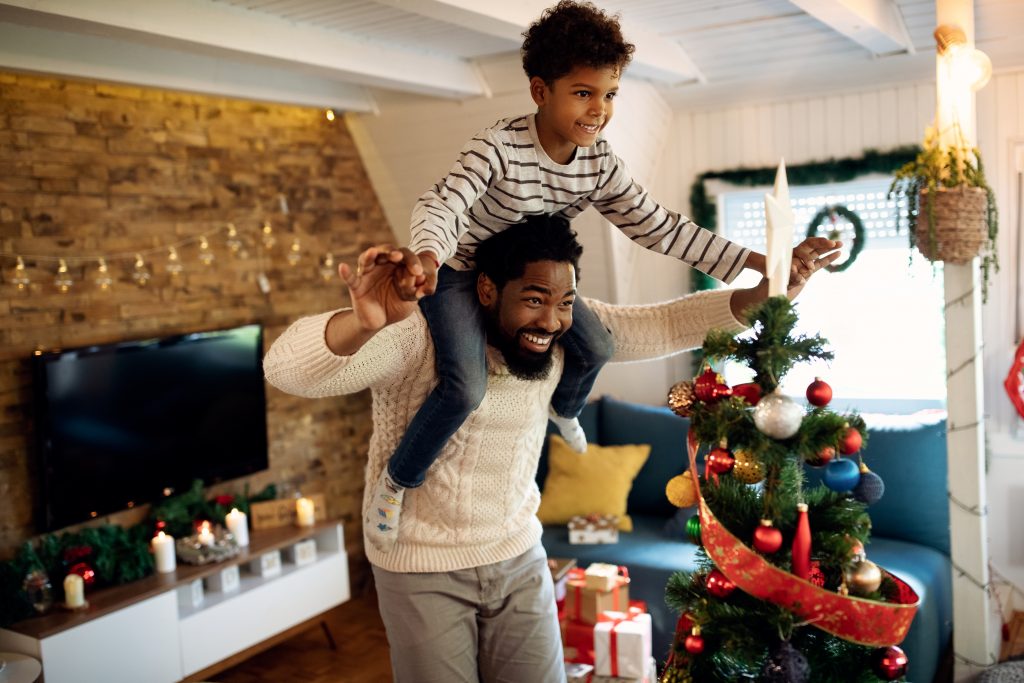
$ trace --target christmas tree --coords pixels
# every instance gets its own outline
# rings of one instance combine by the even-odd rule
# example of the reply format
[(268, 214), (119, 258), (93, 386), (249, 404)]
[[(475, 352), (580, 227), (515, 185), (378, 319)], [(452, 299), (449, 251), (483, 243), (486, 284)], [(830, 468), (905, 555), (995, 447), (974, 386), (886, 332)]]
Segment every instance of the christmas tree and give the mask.
[[(795, 336), (796, 312), (784, 296), (771, 297), (748, 314), (754, 330), (747, 338), (713, 331), (702, 347), (705, 358), (743, 362), (755, 373), (753, 382), (730, 387), (709, 367), (693, 381), (680, 382), (670, 391), (669, 404), (677, 414), (690, 417), (689, 470), (669, 481), (665, 492), (677, 507), (700, 506), (687, 525), (687, 535), (699, 545), (697, 570), (673, 574), (667, 587), (667, 600), (681, 615), (661, 683), (755, 680), (789, 682), (824, 681), (865, 682), (903, 680), (908, 661), (897, 645), (908, 632), (918, 598), (904, 582), (873, 564), (864, 554), (871, 524), (866, 509), (885, 492), (881, 479), (866, 469), (859, 455), (867, 437), (864, 420), (857, 414), (839, 414), (826, 408), (833, 394), (828, 384), (817, 378), (806, 390), (807, 408), (777, 391), (784, 376), (796, 363), (833, 358), (821, 336)], [(808, 487), (804, 465), (823, 468), (823, 485)], [(703, 476), (698, 476), (697, 449), (706, 449)]]

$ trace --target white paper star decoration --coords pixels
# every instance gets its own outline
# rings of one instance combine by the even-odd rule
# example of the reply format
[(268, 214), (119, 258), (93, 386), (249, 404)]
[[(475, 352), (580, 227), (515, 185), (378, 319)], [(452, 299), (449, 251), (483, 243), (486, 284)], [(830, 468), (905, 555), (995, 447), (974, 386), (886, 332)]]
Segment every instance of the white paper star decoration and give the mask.
[(765, 195), (766, 235), (766, 274), (769, 280), (769, 296), (785, 295), (788, 287), (792, 257), (792, 244), (795, 222), (795, 217), (791, 205), (787, 178), (784, 160), (781, 160), (776, 176), (773, 193)]

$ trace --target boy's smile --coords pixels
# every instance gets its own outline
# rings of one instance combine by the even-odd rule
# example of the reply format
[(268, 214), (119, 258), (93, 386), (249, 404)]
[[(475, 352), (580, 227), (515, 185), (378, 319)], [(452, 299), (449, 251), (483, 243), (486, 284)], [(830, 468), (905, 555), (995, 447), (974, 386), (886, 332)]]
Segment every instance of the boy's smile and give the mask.
[(531, 95), (538, 107), (536, 118), (537, 134), (542, 147), (551, 159), (557, 163), (564, 164), (570, 160), (577, 147), (589, 147), (596, 142), (598, 133), (606, 127), (613, 114), (613, 103), (618, 91), (620, 71), (617, 67), (579, 67), (549, 85), (538, 77), (532, 78), (530, 84)]

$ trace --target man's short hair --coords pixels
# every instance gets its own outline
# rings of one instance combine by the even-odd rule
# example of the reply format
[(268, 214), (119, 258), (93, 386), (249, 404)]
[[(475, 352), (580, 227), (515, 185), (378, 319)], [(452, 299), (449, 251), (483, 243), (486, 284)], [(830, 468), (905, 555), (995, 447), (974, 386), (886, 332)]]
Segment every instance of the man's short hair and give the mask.
[(580, 274), (579, 259), (583, 250), (566, 218), (555, 215), (529, 216), (524, 222), (511, 226), (482, 242), (477, 248), (475, 255), (478, 272), (486, 274), (500, 290), (507, 282), (523, 277), (527, 264), (541, 261), (569, 262), (573, 265), (578, 282)]
[(573, 0), (561, 0), (558, 4), (545, 10), (538, 21), (534, 22), (523, 35), (524, 39), (521, 49), (523, 68), (529, 78), (537, 76), (549, 84), (580, 67), (600, 68), (613, 67), (621, 72), (630, 62), (636, 46), (624, 40), (617, 16), (607, 14), (590, 3)]

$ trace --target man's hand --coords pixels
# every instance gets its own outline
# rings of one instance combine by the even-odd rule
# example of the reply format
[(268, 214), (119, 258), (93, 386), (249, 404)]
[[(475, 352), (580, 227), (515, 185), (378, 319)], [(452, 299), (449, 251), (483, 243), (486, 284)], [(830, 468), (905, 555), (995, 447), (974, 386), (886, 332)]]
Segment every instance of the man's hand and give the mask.
[(399, 294), (405, 299), (411, 301), (434, 294), (436, 288), (439, 262), (435, 254), (428, 250), (423, 251), (416, 254), (407, 249), (401, 249), (402, 257), (399, 263), (404, 267), (404, 272), (397, 282)]
[(386, 244), (367, 249), (359, 255), (355, 272), (344, 262), (339, 267), (339, 274), (348, 286), (356, 319), (363, 331), (373, 333), (388, 325), (401, 321), (413, 313), (421, 296), (416, 294), (416, 282), (422, 279), (423, 275), (416, 256), (409, 249), (397, 249)]

